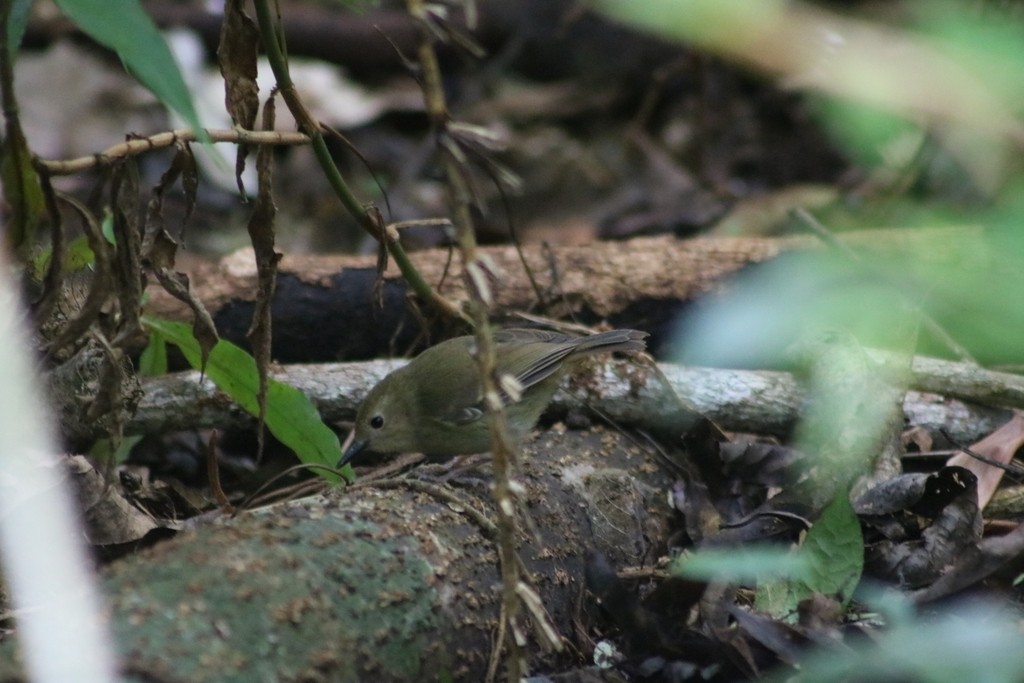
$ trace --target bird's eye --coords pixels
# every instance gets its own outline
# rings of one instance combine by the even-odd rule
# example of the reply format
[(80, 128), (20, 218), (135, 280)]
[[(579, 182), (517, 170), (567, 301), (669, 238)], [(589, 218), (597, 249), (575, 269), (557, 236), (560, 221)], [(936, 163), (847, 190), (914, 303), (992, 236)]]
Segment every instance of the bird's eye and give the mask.
[(380, 429), (384, 424), (384, 419), (381, 415), (377, 415), (370, 419), (369, 423), (372, 429)]

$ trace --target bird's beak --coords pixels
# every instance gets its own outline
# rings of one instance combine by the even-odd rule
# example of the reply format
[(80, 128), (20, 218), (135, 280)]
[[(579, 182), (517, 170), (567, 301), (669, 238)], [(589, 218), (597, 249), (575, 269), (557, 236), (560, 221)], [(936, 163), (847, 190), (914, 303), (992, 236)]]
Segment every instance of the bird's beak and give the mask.
[(345, 451), (338, 464), (338, 468), (343, 467), (365, 450), (366, 450), (369, 444), (368, 440), (358, 441), (354, 440)]

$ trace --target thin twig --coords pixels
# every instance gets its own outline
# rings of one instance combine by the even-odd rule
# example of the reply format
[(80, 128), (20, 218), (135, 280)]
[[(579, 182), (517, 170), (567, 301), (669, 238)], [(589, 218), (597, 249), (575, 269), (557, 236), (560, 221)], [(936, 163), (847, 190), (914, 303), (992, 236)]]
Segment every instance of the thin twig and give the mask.
[(497, 545), (502, 586), (499, 633), (505, 635), (495, 644), (489, 669), (493, 672), (496, 659), (505, 647), (507, 679), (516, 683), (527, 674), (526, 653), (519, 623), (522, 604), (516, 590), (520, 582), (516, 535), (517, 527), (513, 472), (518, 458), (511, 440), (497, 384), (494, 344), (488, 319), (493, 271), (486, 259), (478, 252), (471, 209), (473, 197), (464, 165), (465, 158), (457, 135), (451, 131), (452, 120), (449, 114), (436, 53), (426, 24), (431, 20), (425, 0), (406, 0), (409, 14), (420, 21), (423, 35), (417, 53), (426, 110), (441, 156), (458, 247), (462, 258), (463, 274), (470, 297), (469, 310), (475, 329), (476, 353), (493, 452), (494, 494), (498, 532)]
[[(67, 175), (81, 172), (94, 168), (109, 166), (121, 159), (159, 149), (171, 147), (181, 142), (193, 142), (197, 140), (196, 130), (186, 128), (180, 128), (144, 137), (134, 138), (112, 146), (100, 152), (90, 155), (67, 160), (36, 159), (34, 163), (39, 168), (44, 169), (52, 175)], [(309, 144), (310, 137), (300, 132), (257, 131), (234, 128), (232, 129), (204, 129), (204, 133), (215, 143), (228, 143), (254, 145), (288, 146)]]
[(218, 439), (218, 430), (212, 430), (209, 439), (204, 446), (207, 471), (211, 492), (224, 513), (229, 514), (233, 514), (235, 510), (228, 497), (224, 491), (221, 484), (219, 467), (217, 459), (216, 450)]

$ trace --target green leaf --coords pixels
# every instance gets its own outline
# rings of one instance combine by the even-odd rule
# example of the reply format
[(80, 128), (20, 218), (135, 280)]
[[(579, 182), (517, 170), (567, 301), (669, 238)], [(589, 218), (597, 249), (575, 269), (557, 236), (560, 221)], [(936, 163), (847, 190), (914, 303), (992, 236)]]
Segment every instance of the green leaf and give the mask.
[[(337, 436), (322, 420), (316, 408), (301, 391), (270, 378), (267, 396), (266, 426), (277, 439), (294, 451), (303, 463), (335, 467), (342, 454)], [(256, 365), (252, 356), (239, 347), (221, 339), (210, 352), (205, 371), (210, 380), (254, 417), (259, 415), (257, 396), (259, 381)], [(152, 330), (157, 331), (179, 348), (193, 367), (198, 369), (201, 364), (201, 351), (189, 325), (145, 316), (142, 322)], [(333, 483), (340, 481), (336, 475), (318, 470), (322, 477)], [(351, 472), (350, 467), (342, 471), (347, 478)]]
[(157, 330), (151, 329), (149, 341), (146, 347), (140, 356), (138, 371), (140, 375), (152, 377), (166, 374), (168, 370), (167, 347), (167, 339)]
[(678, 332), (680, 340), (678, 360), (683, 363), (727, 366), (777, 368), (786, 364), (792, 346), (811, 330), (838, 329), (847, 331), (865, 345), (900, 349), (900, 322), (907, 319), (907, 299), (921, 300), (921, 284), (905, 275), (906, 265), (899, 271), (894, 260), (872, 253), (869, 267), (836, 252), (810, 251), (783, 255), (758, 268), (734, 278), (729, 291), (712, 305), (679, 322)]
[[(983, 681), (987, 683), (1015, 683), (1021, 680), (1024, 669), (1024, 648), (1020, 647), (1019, 618), (1004, 605), (991, 602), (961, 600), (953, 610), (929, 612), (928, 618), (919, 618), (892, 624), (883, 637), (858, 639), (849, 647), (824, 647), (811, 651), (801, 660), (799, 680), (805, 683), (833, 683), (837, 681), (925, 681), (936, 682)], [(764, 679), (768, 683), (778, 683), (794, 680), (793, 669), (779, 667), (779, 672)]]
[(113, 227), (113, 214), (109, 209), (105, 212), (101, 227), (101, 231), (106, 240), (112, 245), (116, 246), (117, 242)]
[(766, 547), (755, 548), (705, 549), (677, 560), (672, 569), (674, 575), (703, 580), (712, 580), (748, 583), (752, 584), (773, 577), (783, 577), (789, 579), (809, 578), (810, 566), (806, 557), (802, 557), (787, 550)]
[(7, 35), (8, 47), (12, 63), (20, 45), (23, 36), (28, 22), (31, 7), (33, 0), (14, 0), (11, 6), (8, 21), (8, 28)]
[(133, 435), (122, 438), (116, 450), (110, 438), (98, 439), (89, 451), (90, 456), (99, 462), (113, 462), (119, 464), (126, 462), (131, 452), (138, 443), (144, 438), (139, 435)]
[(0, 175), (4, 198), (11, 209), (11, 215), (6, 226), (8, 243), (16, 249), (23, 251), (28, 250), (34, 241), (35, 231), (45, 211), (45, 203), (41, 183), (32, 163), (32, 156), (21, 128), (15, 119), (13, 123), (9, 121), (7, 129), (8, 137), (4, 140), (0, 140)]
[(195, 131), (201, 142), (210, 142), (202, 128), (187, 87), (169, 48), (150, 17), (146, 14), (138, 0), (56, 0), (58, 6), (80, 28), (95, 40), (116, 52), (127, 69), (162, 102), (182, 116)]
[(800, 551), (809, 561), (810, 573), (804, 584), (807, 591), (828, 595), (836, 595), (845, 601), (849, 599), (858, 583), (863, 569), (864, 545), (859, 521), (850, 504), (846, 494), (842, 493), (833, 500), (807, 534)]
[(640, 2), (632, 0), (593, 0), (591, 7), (598, 11), (619, 20), (658, 34), (693, 43), (702, 47), (714, 49), (763, 35), (764, 27), (776, 26), (785, 16), (786, 0), (647, 0)]
[(759, 582), (755, 602), (757, 610), (779, 617), (793, 616), (801, 601), (815, 594), (836, 596), (845, 604), (850, 598), (860, 579), (863, 568), (863, 541), (859, 522), (844, 491), (827, 506), (818, 520), (808, 532), (796, 554), (806, 568), (806, 572), (800, 576), (794, 576), (789, 579), (771, 579)]
[[(66, 252), (65, 269), (67, 273), (72, 273), (94, 263), (95, 257), (90, 247), (86, 236), (82, 235), (73, 240), (67, 245)], [(32, 275), (38, 280), (42, 279), (49, 267), (52, 256), (52, 248), (47, 246), (32, 260)]]

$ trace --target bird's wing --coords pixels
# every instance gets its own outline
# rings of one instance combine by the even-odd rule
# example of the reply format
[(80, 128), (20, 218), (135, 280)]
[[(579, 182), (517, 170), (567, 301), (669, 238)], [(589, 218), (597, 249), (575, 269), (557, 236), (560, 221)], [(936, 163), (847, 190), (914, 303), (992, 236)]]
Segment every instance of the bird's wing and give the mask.
[(418, 403), (429, 414), (436, 415), (441, 422), (456, 425), (468, 424), (480, 418), (484, 413), (479, 377), (475, 360), (471, 355), (472, 340), (468, 337), (453, 339), (424, 351), (423, 354), (443, 354), (447, 357), (446, 374), (443, 381), (417, 383)]
[(528, 342), (524, 343), (520, 340), (514, 344), (502, 349), (498, 356), (497, 370), (513, 376), (525, 390), (535, 385), (556, 373), (565, 359), (575, 349), (575, 342), (571, 341), (552, 342), (546, 341)]
[[(573, 352), (580, 340), (560, 333), (533, 329), (507, 329), (494, 332), (496, 346), (496, 363), (498, 372), (510, 375), (526, 390), (555, 374), (566, 357)], [(453, 424), (467, 424), (480, 418), (485, 412), (475, 360), (472, 356), (473, 340), (469, 337), (445, 342), (445, 353), (451, 358), (447, 364), (451, 372), (458, 373), (459, 377), (449, 377), (444, 383), (419, 385), (420, 405), (444, 407), (437, 412), (443, 421)], [(507, 406), (512, 400), (503, 390), (500, 395)], [(456, 362), (455, 353), (465, 354), (465, 358)], [(440, 347), (434, 347), (423, 353), (431, 353)], [(451, 387), (457, 387), (454, 394)]]

